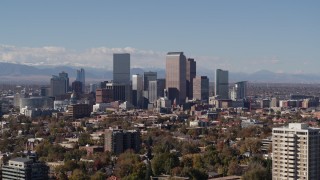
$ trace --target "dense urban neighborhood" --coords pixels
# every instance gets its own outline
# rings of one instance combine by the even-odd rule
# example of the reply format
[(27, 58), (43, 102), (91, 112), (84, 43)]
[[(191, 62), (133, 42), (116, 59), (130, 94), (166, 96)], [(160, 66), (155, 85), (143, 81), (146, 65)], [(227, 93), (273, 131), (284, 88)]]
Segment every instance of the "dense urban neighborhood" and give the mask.
[[(283, 128), (287, 127), (298, 135), (307, 131), (317, 139), (320, 114), (319, 107), (319, 92), (320, 86), (307, 84), (250, 83), (245, 81), (229, 83), (227, 71), (217, 69), (213, 85), (206, 76), (196, 76), (194, 59), (186, 59), (182, 52), (167, 54), (167, 79), (157, 79), (157, 72), (146, 72), (142, 75), (136, 74), (130, 79), (130, 54), (114, 54), (114, 81), (85, 84), (85, 69), (78, 70), (76, 80), (69, 85), (68, 73), (61, 72), (50, 79), (50, 85), (14, 84), (1, 84), (1, 113), (0, 166), (2, 179), (107, 179), (226, 179), (273, 179), (287, 175), (291, 177), (303, 176), (299, 173), (295, 175), (282, 171), (277, 174), (276, 167), (286, 168), (280, 162), (285, 153), (279, 151), (278, 144), (282, 142), (281, 135)], [(184, 72), (184, 78), (181, 82), (181, 76)], [(309, 177), (318, 175), (310, 173)], [(312, 172), (311, 168), (305, 172)]]

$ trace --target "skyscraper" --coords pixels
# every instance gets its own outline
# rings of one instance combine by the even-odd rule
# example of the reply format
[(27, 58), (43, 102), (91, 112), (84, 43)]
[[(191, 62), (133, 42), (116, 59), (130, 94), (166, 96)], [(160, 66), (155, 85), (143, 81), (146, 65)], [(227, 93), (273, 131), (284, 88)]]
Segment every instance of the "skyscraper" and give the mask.
[(149, 71), (150, 72), (144, 72), (144, 90), (148, 90), (149, 86), (149, 82), (151, 81), (155, 81), (157, 78), (157, 72), (153, 72)]
[(277, 128), (273, 128), (272, 133), (272, 150), (273, 154), (272, 165), (272, 180), (297, 179), (319, 179), (320, 175), (320, 128), (310, 128), (307, 124), (297, 123), (289, 123), (288, 127)]
[(215, 79), (215, 96), (218, 96), (220, 100), (221, 99), (229, 99), (229, 88), (228, 75), (228, 71), (223, 70), (219, 69), (216, 70)]
[(64, 77), (56, 76), (54, 74), (50, 80), (50, 96), (54, 97), (57, 96), (62, 95), (66, 93), (66, 78)]
[(149, 89), (148, 87), (149, 95), (149, 101), (150, 103), (154, 103), (159, 97), (164, 97), (165, 81), (165, 79), (156, 79), (158, 80), (150, 81), (149, 82)]
[(132, 104), (137, 107), (142, 108), (143, 102), (143, 95), (142, 97), (143, 89), (143, 80), (142, 75), (136, 74), (137, 75), (132, 75)]
[(186, 62), (186, 96), (190, 99), (194, 98), (193, 97), (193, 78), (197, 77), (196, 76), (196, 61), (193, 60), (195, 59), (188, 58)]
[(194, 99), (208, 102), (209, 98), (209, 78), (208, 80), (207, 76), (199, 76), (193, 79), (193, 97)]
[(113, 92), (109, 94), (112, 94), (112, 100), (117, 101), (126, 101), (126, 94), (127, 96), (126, 92), (127, 86), (123, 84), (111, 83), (106, 83), (106, 88), (108, 91), (109, 92)]
[(83, 91), (82, 87), (83, 89), (82, 82), (78, 81), (74, 81), (73, 83), (72, 81), (72, 91), (76, 93), (77, 96), (83, 93)]
[(183, 52), (168, 52), (166, 58), (166, 88), (168, 92), (169, 99), (172, 102), (176, 101), (177, 104), (181, 104), (185, 102), (186, 94), (186, 58)]
[(67, 73), (63, 71), (60, 73), (59, 72), (59, 77), (64, 78), (65, 78), (65, 85), (66, 83), (65, 88), (66, 88), (65, 91), (66, 92), (70, 91), (69, 90), (69, 85), (70, 87), (69, 82), (69, 80), (68, 73)]
[(97, 85), (98, 84), (90, 84), (89, 93), (95, 93), (97, 88), (98, 88)]
[(245, 99), (247, 95), (247, 83), (246, 81), (243, 81), (235, 83), (233, 89), (232, 87), (231, 95), (231, 99), (234, 100), (238, 100)]
[(126, 53), (120, 53), (118, 54), (113, 54), (113, 82), (116, 83), (130, 84), (130, 54)]
[(125, 101), (133, 102), (132, 101), (131, 95), (130, 76), (130, 54), (128, 53), (116, 53), (114, 54), (113, 55), (113, 81), (114, 85), (117, 84), (120, 86), (124, 85), (125, 87)]
[(78, 81), (82, 83), (82, 92), (86, 92), (85, 89), (85, 71), (82, 67), (80, 70), (77, 70), (77, 74), (76, 81)]

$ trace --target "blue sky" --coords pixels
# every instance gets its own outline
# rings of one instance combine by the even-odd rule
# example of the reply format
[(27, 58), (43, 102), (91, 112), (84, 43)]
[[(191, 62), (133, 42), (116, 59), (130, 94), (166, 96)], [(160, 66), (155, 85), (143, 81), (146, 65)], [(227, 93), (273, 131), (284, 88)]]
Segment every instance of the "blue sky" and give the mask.
[(135, 1), (101, 1), (61, 0), (49, 1), (37, 0), (23, 1), (12, 0), (0, 2), (0, 61), (13, 62), (38, 65), (55, 65), (63, 63), (71, 65), (110, 68), (112, 52), (132, 52), (132, 66), (137, 67), (164, 67), (165, 59), (165, 53), (169, 51), (184, 51), (187, 57), (194, 57), (198, 63), (198, 67), (209, 69), (221, 68), (239, 72), (254, 72), (258, 70), (265, 69), (277, 72), (304, 73), (317, 73), (320, 62), (319, 44), (320, 40), (320, 1), (273, 0), (267, 1), (251, 0), (235, 1), (223, 0), (219, 1), (213, 0), (193, 1), (189, 0)]

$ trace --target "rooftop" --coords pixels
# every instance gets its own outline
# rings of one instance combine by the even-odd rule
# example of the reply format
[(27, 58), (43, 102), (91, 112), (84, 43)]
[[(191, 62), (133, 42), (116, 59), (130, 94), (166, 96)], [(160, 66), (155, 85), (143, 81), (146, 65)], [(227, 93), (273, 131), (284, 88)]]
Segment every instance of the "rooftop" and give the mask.
[(167, 55), (179, 55), (183, 54), (183, 52), (168, 52)]
[(289, 124), (288, 128), (291, 129), (298, 129), (296, 130), (308, 129), (308, 125), (303, 123), (289, 123)]
[(29, 162), (34, 160), (28, 158), (16, 157), (18, 158), (14, 158), (9, 161), (21, 162), (24, 163)]

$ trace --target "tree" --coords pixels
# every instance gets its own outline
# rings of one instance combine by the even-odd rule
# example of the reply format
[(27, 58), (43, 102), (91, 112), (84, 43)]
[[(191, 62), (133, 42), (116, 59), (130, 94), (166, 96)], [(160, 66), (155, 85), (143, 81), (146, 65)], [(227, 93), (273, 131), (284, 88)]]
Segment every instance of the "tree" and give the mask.
[(153, 175), (152, 170), (151, 164), (149, 160), (147, 163), (146, 172), (145, 180), (146, 179), (147, 180), (148, 178), (149, 180), (152, 175)]
[(230, 175), (241, 175), (241, 170), (239, 165), (237, 161), (235, 160), (234, 160), (230, 162), (228, 167), (228, 171), (227, 174)]
[(162, 154), (158, 154), (154, 157), (153, 158), (151, 162), (152, 170), (155, 176), (156, 175), (160, 175), (161, 173), (165, 173), (164, 166), (165, 161), (161, 155)]
[(179, 160), (178, 156), (174, 153), (165, 153), (163, 158), (165, 158), (165, 167), (164, 167), (166, 174), (171, 174), (171, 170), (175, 167), (177, 167), (179, 164)]
[(145, 178), (146, 172), (146, 166), (141, 160), (140, 162), (140, 157), (132, 151), (130, 150), (120, 154), (120, 155), (116, 163), (114, 171), (114, 174), (122, 179), (141, 179)]
[(248, 180), (268, 180), (272, 178), (269, 176), (268, 175), (267, 169), (263, 167), (261, 163), (256, 161), (250, 163), (247, 171), (243, 176), (242, 178)]
[(72, 180), (85, 180), (89, 179), (89, 176), (81, 170), (79, 169), (75, 169), (72, 173), (72, 174), (69, 179)]
[(91, 137), (89, 133), (84, 133), (80, 134), (78, 142), (79, 144), (79, 146), (84, 146), (88, 144), (92, 144)]
[(89, 178), (92, 180), (105, 180), (106, 179), (106, 175), (102, 172), (101, 171), (97, 171), (97, 172)]
[(193, 180), (199, 180), (208, 179), (208, 176), (206, 172), (205, 171), (193, 168), (192, 168), (188, 170), (187, 175)]
[(86, 155), (86, 151), (84, 150), (74, 149), (70, 151), (68, 151), (64, 154), (65, 160), (75, 160), (79, 161), (81, 157)]

